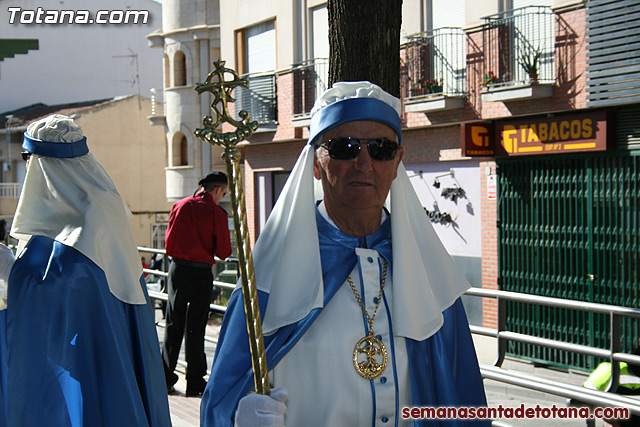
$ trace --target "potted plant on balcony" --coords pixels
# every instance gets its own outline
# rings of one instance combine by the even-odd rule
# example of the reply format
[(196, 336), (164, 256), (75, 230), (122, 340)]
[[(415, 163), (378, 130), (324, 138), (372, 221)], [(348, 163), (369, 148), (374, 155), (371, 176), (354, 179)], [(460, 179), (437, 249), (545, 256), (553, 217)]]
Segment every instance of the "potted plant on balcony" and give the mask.
[(541, 56), (541, 52), (539, 48), (533, 51), (527, 55), (523, 54), (520, 59), (520, 64), (528, 75), (530, 83), (534, 83), (538, 81), (538, 63)]
[(413, 97), (425, 95), (430, 94), (437, 94), (443, 92), (443, 79), (424, 79), (417, 82), (413, 82), (410, 84), (411, 96)]
[(443, 79), (426, 79), (423, 83), (424, 93), (427, 94), (433, 94), (442, 93), (443, 91)]
[(500, 79), (493, 71), (489, 71), (485, 73), (483, 77), (482, 86), (487, 87), (495, 85), (495, 84), (500, 83)]

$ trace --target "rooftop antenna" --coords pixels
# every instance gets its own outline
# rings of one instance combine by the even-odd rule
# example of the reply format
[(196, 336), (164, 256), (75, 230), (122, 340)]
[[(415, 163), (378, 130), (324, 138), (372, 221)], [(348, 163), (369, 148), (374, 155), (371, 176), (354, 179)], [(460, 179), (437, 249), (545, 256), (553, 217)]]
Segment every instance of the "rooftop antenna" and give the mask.
[(138, 58), (138, 54), (132, 51), (130, 47), (128, 49), (130, 53), (129, 55), (116, 55), (111, 58), (132, 58), (131, 64), (135, 64), (135, 75), (133, 76), (133, 80), (115, 80), (122, 82), (130, 82), (132, 87), (137, 83), (138, 102), (139, 106), (139, 110), (141, 110), (141, 98), (139, 72)]

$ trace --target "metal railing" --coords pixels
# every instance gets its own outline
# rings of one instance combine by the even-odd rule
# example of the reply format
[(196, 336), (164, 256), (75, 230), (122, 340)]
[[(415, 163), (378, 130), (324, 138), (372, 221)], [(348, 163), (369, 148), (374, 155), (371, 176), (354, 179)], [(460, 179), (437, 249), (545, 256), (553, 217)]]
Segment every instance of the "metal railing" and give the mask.
[[(517, 83), (528, 83), (533, 81), (541, 83), (554, 83), (554, 14), (550, 7), (530, 6), (511, 10), (482, 18), (486, 21), (482, 29), (484, 56), (484, 75), (491, 73), (497, 77), (498, 81), (491, 83), (496, 86), (507, 85)], [(536, 71), (529, 72), (524, 64), (533, 62), (536, 56)]]
[(414, 35), (408, 37), (409, 41), (401, 46), (401, 57), (404, 52), (403, 74), (405, 78), (402, 90), (402, 98), (408, 98), (418, 97), (431, 94), (437, 94), (455, 96), (462, 96), (465, 92), (466, 60), (465, 53), (465, 32), (460, 28), (450, 28), (444, 27), (427, 32)]
[(277, 104), (276, 77), (276, 73), (255, 73), (253, 74), (245, 74), (241, 76), (248, 81), (247, 87), (237, 87), (234, 92), (235, 98), (236, 118), (239, 118), (238, 114), (240, 110), (244, 110), (250, 113), (250, 118), (261, 124), (277, 124)]
[[(640, 356), (620, 352), (622, 346), (621, 333), (622, 317), (640, 318), (640, 309), (603, 304), (503, 291), (478, 288), (470, 288), (465, 295), (497, 299), (497, 329), (488, 328), (470, 325), (471, 333), (497, 338), (497, 358), (492, 365), (481, 365), (481, 372), (484, 378), (490, 379), (573, 399), (594, 406), (610, 405), (629, 408), (632, 413), (640, 415), (640, 400), (629, 397), (614, 394), (618, 386), (620, 373), (619, 362), (631, 363), (640, 365)], [(507, 308), (507, 301), (522, 302), (539, 305), (608, 315), (610, 320), (610, 347), (605, 349), (548, 339), (512, 332), (506, 330)], [(592, 390), (569, 384), (565, 384), (502, 368), (506, 353), (508, 341), (525, 343), (602, 358), (612, 363), (612, 379), (607, 392)]]
[(163, 97), (163, 91), (153, 88), (150, 89), (151, 93), (151, 116), (166, 116), (165, 109), (165, 103)]
[[(169, 258), (164, 249), (151, 248), (145, 247), (137, 247), (139, 253), (149, 253), (163, 256), (162, 270), (147, 268), (143, 268), (143, 273), (152, 275), (158, 278), (158, 282), (147, 283), (147, 290), (149, 295), (152, 300), (167, 301), (168, 297), (166, 291), (166, 279), (168, 275)], [(213, 280), (214, 286), (224, 290), (231, 290), (235, 289), (235, 284), (231, 284), (223, 281)], [(226, 310), (226, 306), (210, 303), (210, 311), (223, 315)], [(216, 265), (227, 265), (229, 264), (236, 265), (238, 260), (234, 258), (230, 258), (223, 260), (216, 257)]]
[[(622, 344), (621, 336), (622, 330), (621, 326), (623, 317), (640, 318), (640, 309), (519, 293), (479, 288), (470, 288), (464, 295), (476, 297), (497, 299), (497, 329), (470, 325), (471, 333), (479, 335), (497, 338), (497, 356), (492, 365), (481, 364), (480, 367), (483, 378), (531, 389), (572, 399), (591, 405), (600, 407), (606, 406), (629, 408), (632, 413), (640, 415), (640, 400), (625, 396), (615, 394), (620, 378), (619, 362), (623, 362), (640, 365), (640, 356), (620, 352)], [(506, 330), (507, 301), (520, 302), (608, 315), (610, 319), (610, 347), (605, 349), (542, 338), (535, 336), (512, 332)], [(602, 358), (612, 363), (612, 379), (607, 392), (593, 390), (571, 384), (563, 383), (508, 369), (501, 368), (506, 356), (508, 341), (525, 343)], [(159, 254), (163, 256), (163, 270), (143, 269), (145, 273), (152, 274), (166, 279), (168, 260), (165, 250), (152, 248), (138, 247), (139, 252)], [(166, 288), (156, 290), (148, 289), (151, 300), (167, 301)], [(234, 284), (214, 280), (213, 284), (223, 289), (234, 290)], [(211, 303), (210, 310), (219, 314), (224, 314), (227, 307)], [(215, 260), (220, 263), (238, 263), (237, 259)], [(206, 342), (217, 343), (217, 337), (204, 336)], [(164, 327), (163, 322), (158, 322), (157, 326)]]
[(316, 100), (327, 88), (328, 80), (328, 68), (329, 62), (328, 58), (315, 58), (294, 65), (291, 69), (280, 74), (285, 74), (289, 73), (293, 74), (293, 117), (296, 118), (309, 116)]
[(22, 189), (22, 183), (0, 183), (0, 199), (19, 199)]

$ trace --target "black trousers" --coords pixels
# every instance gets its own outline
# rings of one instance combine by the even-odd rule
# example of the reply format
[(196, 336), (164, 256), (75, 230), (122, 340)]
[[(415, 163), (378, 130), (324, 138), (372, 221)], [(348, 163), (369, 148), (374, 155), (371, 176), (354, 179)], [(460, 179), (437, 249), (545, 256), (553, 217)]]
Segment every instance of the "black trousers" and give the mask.
[(162, 354), (166, 381), (168, 386), (174, 385), (178, 378), (174, 372), (177, 362), (183, 337), (185, 335), (185, 349), (187, 366), (186, 375), (188, 389), (191, 383), (193, 387), (198, 388), (204, 383), (203, 377), (206, 373), (207, 364), (204, 349), (204, 337), (208, 316), (213, 277), (212, 268), (203, 268), (181, 265), (171, 262), (169, 272), (167, 288), (168, 296), (166, 311), (166, 326)]

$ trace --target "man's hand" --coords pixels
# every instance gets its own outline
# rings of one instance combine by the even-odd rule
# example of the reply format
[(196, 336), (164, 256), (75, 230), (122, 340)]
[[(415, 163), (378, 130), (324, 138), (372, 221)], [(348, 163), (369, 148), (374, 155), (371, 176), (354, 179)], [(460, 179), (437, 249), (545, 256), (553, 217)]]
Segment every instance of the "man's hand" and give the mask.
[(286, 407), (285, 402), (288, 396), (288, 391), (284, 388), (280, 387), (271, 390), (269, 396), (255, 393), (251, 393), (240, 400), (236, 414), (235, 427), (259, 427), (263, 426), (276, 427), (284, 427), (284, 415), (286, 411)]

